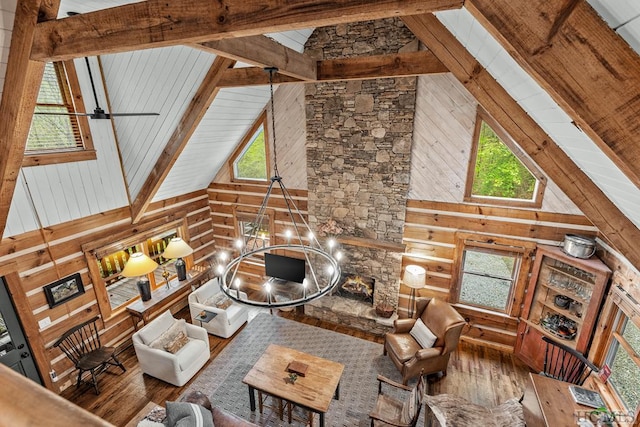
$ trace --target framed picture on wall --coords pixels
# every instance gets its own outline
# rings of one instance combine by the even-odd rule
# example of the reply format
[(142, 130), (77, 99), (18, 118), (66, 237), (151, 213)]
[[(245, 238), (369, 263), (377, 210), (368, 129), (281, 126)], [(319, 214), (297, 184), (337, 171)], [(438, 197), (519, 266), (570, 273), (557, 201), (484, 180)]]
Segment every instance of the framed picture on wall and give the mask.
[(52, 308), (70, 300), (84, 293), (85, 292), (80, 273), (76, 273), (67, 277), (66, 277), (51, 284), (44, 286), (44, 290), (48, 304)]

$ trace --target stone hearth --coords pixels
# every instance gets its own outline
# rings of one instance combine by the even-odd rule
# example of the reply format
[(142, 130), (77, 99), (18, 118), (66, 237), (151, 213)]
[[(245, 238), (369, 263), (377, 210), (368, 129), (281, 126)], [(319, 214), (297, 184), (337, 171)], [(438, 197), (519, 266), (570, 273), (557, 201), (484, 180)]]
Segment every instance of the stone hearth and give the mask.
[(338, 296), (326, 296), (305, 305), (304, 310), (306, 315), (334, 323), (346, 325), (358, 329), (379, 335), (383, 335), (388, 332), (393, 328), (393, 322), (397, 317), (396, 313), (390, 318), (383, 318), (377, 315), (374, 308), (368, 303)]

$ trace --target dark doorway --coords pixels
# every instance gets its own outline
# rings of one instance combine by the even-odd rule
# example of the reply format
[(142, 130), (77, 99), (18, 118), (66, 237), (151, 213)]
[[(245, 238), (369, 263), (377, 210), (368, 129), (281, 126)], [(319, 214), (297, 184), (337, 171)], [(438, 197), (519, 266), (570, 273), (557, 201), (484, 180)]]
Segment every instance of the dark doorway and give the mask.
[(16, 312), (4, 279), (0, 277), (0, 363), (4, 364), (17, 372), (31, 379), (41, 385), (42, 382), (34, 361), (23, 331), (21, 324)]

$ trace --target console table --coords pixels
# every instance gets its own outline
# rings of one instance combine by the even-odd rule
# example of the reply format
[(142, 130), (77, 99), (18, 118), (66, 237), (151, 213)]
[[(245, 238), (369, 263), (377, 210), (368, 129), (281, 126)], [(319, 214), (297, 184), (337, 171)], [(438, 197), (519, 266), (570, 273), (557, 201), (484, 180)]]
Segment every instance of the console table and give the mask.
[(198, 287), (210, 278), (210, 268), (197, 265), (187, 273), (187, 279), (183, 281), (179, 281), (175, 278), (169, 281), (169, 288), (165, 283), (153, 290), (151, 299), (147, 301), (137, 300), (129, 304), (126, 308), (133, 322), (136, 331), (140, 320), (145, 326), (152, 316), (161, 308), (167, 304), (178, 299), (191, 291), (192, 287)]

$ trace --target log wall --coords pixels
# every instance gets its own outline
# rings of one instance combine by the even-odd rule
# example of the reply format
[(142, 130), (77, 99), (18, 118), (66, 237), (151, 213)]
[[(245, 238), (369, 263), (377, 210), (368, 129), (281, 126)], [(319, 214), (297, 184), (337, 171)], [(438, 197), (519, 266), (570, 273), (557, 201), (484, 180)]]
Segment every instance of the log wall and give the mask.
[[(207, 195), (205, 190), (151, 204), (143, 220), (132, 226), (129, 208), (118, 209), (16, 236), (5, 238), (0, 242), (0, 275), (4, 276), (31, 346), (45, 386), (53, 391), (60, 391), (72, 384), (75, 378), (75, 371), (70, 361), (52, 345), (64, 331), (100, 313), (94, 284), (89, 273), (89, 266), (82, 247), (110, 236), (129, 235), (185, 218), (190, 244), (194, 249), (193, 259), (195, 263), (201, 263), (215, 252), (213, 237), (212, 222)], [(42, 287), (77, 272), (81, 273), (85, 293), (65, 303), (50, 309)], [(119, 309), (103, 320), (102, 345), (128, 345), (133, 331), (133, 323), (124, 309)], [(186, 292), (172, 308), (176, 309), (186, 306)], [(40, 329), (38, 322), (48, 317), (52, 323)], [(59, 380), (54, 383), (49, 376), (50, 370), (55, 370)]]
[[(584, 216), (578, 215), (540, 212), (531, 210), (429, 201), (410, 200), (407, 205), (404, 239), (406, 251), (403, 257), (403, 268), (410, 264), (417, 264), (427, 269), (427, 286), (418, 292), (419, 297), (436, 297), (449, 300), (455, 274), (456, 234), (461, 232), (515, 239), (544, 244), (559, 244), (567, 233), (596, 236), (598, 231)], [(469, 340), (511, 351), (515, 345), (517, 318), (487, 312), (462, 306), (456, 307), (468, 321), (469, 325), (464, 331), (464, 336)], [(408, 301), (409, 288), (401, 286), (400, 314), (405, 311)], [(521, 304), (521, 300), (514, 303)]]

